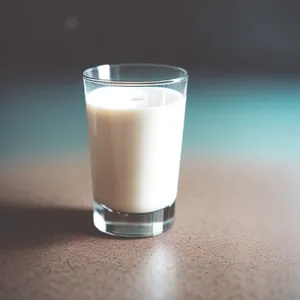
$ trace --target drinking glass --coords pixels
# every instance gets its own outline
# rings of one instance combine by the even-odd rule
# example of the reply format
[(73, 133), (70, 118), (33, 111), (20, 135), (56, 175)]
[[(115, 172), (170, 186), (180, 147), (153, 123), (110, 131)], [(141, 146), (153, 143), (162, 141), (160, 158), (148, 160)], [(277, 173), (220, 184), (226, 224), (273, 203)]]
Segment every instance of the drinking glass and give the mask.
[(90, 158), (94, 204), (93, 213), (94, 226), (102, 232), (112, 235), (131, 237), (145, 237), (157, 235), (171, 228), (174, 221), (183, 133), (185, 112), (188, 75), (184, 69), (172, 66), (153, 64), (117, 64), (113, 65), (103, 65), (90, 68), (84, 71), (83, 76), (87, 114), (90, 151)]

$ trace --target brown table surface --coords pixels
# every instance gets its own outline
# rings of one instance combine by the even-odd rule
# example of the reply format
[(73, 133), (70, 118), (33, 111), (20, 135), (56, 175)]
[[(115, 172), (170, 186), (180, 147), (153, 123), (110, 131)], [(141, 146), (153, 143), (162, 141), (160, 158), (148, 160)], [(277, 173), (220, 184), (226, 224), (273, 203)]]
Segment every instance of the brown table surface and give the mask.
[(288, 166), (279, 164), (229, 161), (214, 159), (184, 158), (182, 164), (175, 224), (172, 230), (160, 236), (144, 239), (125, 239), (108, 237), (100, 234), (93, 228), (91, 208), (92, 200), (88, 158), (78, 155), (68, 159), (58, 158), (5, 165), (0, 167), (0, 299), (74, 299), (219, 299), (300, 299), (300, 214), (299, 183), (296, 166)]

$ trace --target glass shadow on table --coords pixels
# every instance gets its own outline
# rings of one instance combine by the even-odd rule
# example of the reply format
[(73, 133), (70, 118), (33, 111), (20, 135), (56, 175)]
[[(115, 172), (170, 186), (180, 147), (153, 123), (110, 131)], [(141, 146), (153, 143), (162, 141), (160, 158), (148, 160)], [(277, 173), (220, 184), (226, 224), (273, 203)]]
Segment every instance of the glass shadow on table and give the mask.
[(92, 218), (92, 210), (66, 207), (58, 207), (31, 205), (25, 205), (11, 204), (4, 199), (0, 199), (0, 250), (31, 248), (41, 245), (49, 245), (68, 240), (73, 240), (86, 237), (109, 238), (110, 237), (100, 233), (94, 228)]

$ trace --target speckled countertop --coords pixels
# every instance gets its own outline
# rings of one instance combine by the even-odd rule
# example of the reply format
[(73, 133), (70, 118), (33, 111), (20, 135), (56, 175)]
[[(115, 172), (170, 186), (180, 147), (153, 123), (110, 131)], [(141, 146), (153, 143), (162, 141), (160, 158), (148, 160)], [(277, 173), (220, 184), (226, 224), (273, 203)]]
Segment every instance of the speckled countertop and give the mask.
[(92, 224), (91, 203), (91, 187), (87, 157), (76, 155), (72, 158), (49, 158), (1, 166), (0, 173), (0, 299), (6, 300), (13, 299), (71, 299), (75, 300), (90, 299), (214, 299), (218, 300), (253, 299), (300, 299), (300, 218), (299, 183), (295, 166), (287, 166), (262, 163), (240, 163), (233, 161), (201, 159), (194, 157), (184, 157), (182, 165), (175, 225), (171, 231), (157, 237), (144, 239), (122, 239), (107, 237), (97, 233)]

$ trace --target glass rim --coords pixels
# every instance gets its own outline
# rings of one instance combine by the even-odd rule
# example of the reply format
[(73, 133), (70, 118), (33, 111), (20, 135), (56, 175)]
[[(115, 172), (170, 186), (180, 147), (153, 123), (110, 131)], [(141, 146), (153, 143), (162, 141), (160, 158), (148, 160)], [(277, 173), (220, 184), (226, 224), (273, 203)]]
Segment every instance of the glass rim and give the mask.
[[(129, 86), (151, 86), (164, 85), (168, 85), (181, 82), (188, 79), (188, 72), (184, 69), (180, 67), (175, 66), (166, 64), (144, 63), (120, 63), (118, 64), (104, 64), (88, 68), (83, 71), (83, 78), (88, 81), (105, 85)], [(179, 71), (183, 74), (180, 76), (170, 76), (170, 78), (158, 80), (138, 81), (115, 80), (113, 79), (100, 79), (94, 76), (87, 75), (88, 72), (92, 70), (103, 66), (116, 67), (152, 67), (169, 69), (175, 71)]]

